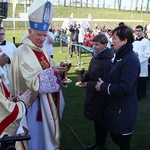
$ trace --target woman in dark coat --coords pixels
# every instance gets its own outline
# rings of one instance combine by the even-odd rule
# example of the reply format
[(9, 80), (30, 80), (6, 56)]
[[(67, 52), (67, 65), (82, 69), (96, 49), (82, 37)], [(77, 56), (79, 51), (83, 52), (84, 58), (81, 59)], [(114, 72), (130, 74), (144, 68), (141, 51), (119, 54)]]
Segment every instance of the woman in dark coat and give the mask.
[(91, 60), (90, 63), (88, 71), (84, 76), (84, 77), (82, 80), (83, 84), (79, 87), (86, 87), (86, 91), (85, 104), (84, 113), (87, 118), (94, 121), (95, 129), (95, 140), (96, 140), (94, 144), (87, 147), (87, 150), (105, 150), (105, 144), (107, 133), (103, 125), (104, 116), (105, 108), (105, 95), (100, 93), (96, 91), (95, 87), (97, 83), (98, 78), (101, 77), (104, 81), (106, 78), (107, 72), (110, 66), (111, 60), (113, 57), (113, 52), (111, 49), (107, 48), (108, 39), (107, 39), (106, 35), (101, 33), (101, 34), (95, 36), (92, 41), (93, 43), (94, 55)]
[(113, 140), (120, 148), (120, 150), (130, 150), (130, 145), (131, 137), (136, 119), (138, 106), (137, 105), (137, 94), (136, 92), (138, 79), (140, 71), (140, 64), (138, 59), (133, 50), (133, 48), (132, 44), (134, 40), (134, 37), (131, 29), (128, 27), (124, 25), (125, 26), (120, 26), (114, 29), (112, 35), (112, 40), (116, 54), (112, 63), (112, 65), (107, 76), (106, 81), (103, 81), (103, 79), (99, 79), (99, 81), (95, 87), (97, 91), (99, 91), (102, 93), (107, 95), (106, 107), (105, 116), (105, 125), (110, 133), (111, 136)]

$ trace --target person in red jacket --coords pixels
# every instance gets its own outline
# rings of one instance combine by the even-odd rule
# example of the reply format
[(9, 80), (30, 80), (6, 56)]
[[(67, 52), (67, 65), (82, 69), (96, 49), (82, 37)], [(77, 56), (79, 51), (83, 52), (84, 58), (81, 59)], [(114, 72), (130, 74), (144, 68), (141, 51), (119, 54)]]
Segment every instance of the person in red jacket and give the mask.
[(84, 37), (84, 41), (83, 45), (85, 46), (89, 46), (88, 45), (90, 41), (90, 36), (91, 38), (90, 34), (90, 30), (88, 29), (87, 29), (85, 34)]

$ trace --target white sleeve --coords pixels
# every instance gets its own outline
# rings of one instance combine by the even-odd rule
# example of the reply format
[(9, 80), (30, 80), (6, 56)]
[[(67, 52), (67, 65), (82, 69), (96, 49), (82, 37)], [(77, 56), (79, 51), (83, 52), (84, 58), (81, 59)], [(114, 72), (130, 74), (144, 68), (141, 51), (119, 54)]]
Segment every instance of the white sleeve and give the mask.
[(23, 124), (25, 123), (23, 123), (25, 119), (26, 115), (25, 116), (26, 112), (26, 109), (24, 103), (20, 101), (22, 105), (23, 111), (22, 109), (23, 113), (23, 116), (20, 122), (20, 124), (16, 133), (16, 134), (20, 134), (24, 133)]
[(143, 45), (143, 51), (142, 51), (140, 55), (139, 53), (139, 57), (140, 63), (144, 63), (142, 62), (147, 61), (150, 56), (150, 41), (146, 40), (144, 44)]

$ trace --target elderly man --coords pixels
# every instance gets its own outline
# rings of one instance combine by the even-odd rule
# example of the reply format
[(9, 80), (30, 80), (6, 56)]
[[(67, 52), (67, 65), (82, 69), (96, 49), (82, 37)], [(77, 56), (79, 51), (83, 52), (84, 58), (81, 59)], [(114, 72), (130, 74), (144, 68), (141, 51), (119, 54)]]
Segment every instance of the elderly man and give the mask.
[(60, 137), (59, 124), (60, 118), (59, 114), (62, 100), (61, 102), (62, 95), (60, 87), (61, 79), (61, 74), (69, 70), (68, 69), (56, 65), (54, 61), (48, 54), (43, 46), (43, 43), (47, 35), (48, 30), (50, 22), (52, 18), (53, 10), (52, 4), (43, 0), (34, 0), (30, 7), (28, 12), (29, 18), (30, 27), (28, 31), (29, 34), (28, 37), (23, 40), (22, 43), (15, 52), (12, 59), (11, 68), (11, 74), (12, 72), (11, 81), (11, 91), (13, 94), (17, 88), (21, 91), (29, 88), (32, 92), (32, 96), (28, 105), (27, 123), (29, 132), (29, 135), (31, 135), (31, 139), (28, 144), (30, 150), (52, 150), (59, 149), (60, 143), (59, 141)]

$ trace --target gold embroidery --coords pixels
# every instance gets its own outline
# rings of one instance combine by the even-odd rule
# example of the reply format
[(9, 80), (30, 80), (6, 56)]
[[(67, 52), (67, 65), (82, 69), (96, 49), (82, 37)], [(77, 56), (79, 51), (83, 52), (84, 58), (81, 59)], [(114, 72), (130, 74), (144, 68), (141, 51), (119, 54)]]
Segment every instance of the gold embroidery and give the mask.
[(49, 63), (46, 63), (48, 62), (44, 59), (44, 55), (43, 57), (42, 55), (40, 63), (43, 69), (43, 70), (49, 68)]

